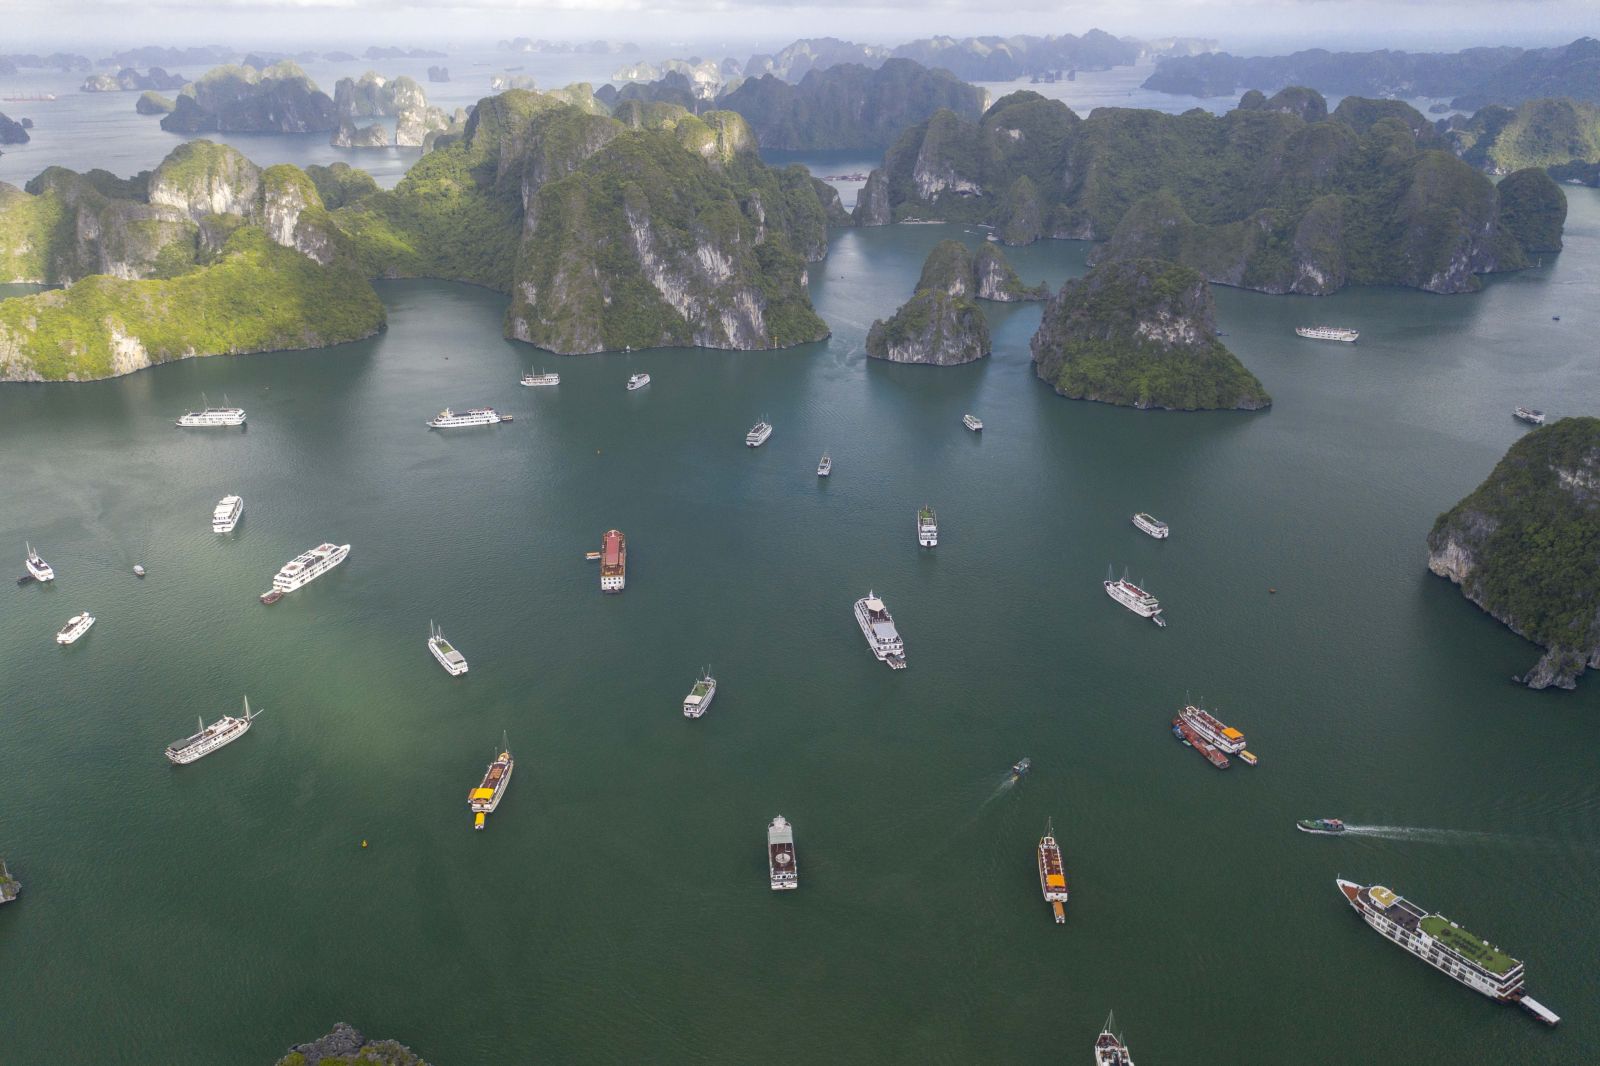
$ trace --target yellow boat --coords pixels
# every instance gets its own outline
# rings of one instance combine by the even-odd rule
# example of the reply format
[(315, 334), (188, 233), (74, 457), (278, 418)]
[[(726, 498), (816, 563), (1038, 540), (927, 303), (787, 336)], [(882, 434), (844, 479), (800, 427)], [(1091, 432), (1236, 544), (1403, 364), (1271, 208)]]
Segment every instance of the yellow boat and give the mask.
[(488, 767), (480, 785), (469, 792), (469, 808), (475, 813), (474, 828), (481, 831), (485, 826), (486, 816), (497, 808), (512, 775), (515, 760), (505, 745)]

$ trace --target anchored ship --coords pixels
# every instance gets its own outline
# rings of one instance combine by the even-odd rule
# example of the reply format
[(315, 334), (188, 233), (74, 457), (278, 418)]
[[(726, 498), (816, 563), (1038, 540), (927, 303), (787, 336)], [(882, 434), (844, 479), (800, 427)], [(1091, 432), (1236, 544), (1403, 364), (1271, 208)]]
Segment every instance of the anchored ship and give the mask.
[(627, 385), (628, 391), (635, 391), (649, 385), (651, 381), (650, 375), (646, 373), (633, 374), (628, 380)]
[(772, 434), (773, 426), (764, 420), (755, 424), (747, 434), (745, 442), (750, 448), (759, 447), (767, 441)]
[(242, 515), (243, 507), (243, 502), (241, 497), (237, 495), (229, 495), (222, 498), (213, 510), (213, 531), (217, 533), (228, 533), (233, 531)]
[(938, 525), (936, 515), (932, 508), (925, 505), (917, 512), (916, 529), (919, 546), (929, 548), (937, 546), (938, 540)]
[(1146, 513), (1142, 512), (1132, 515), (1132, 523), (1139, 529), (1155, 539), (1166, 539), (1169, 535), (1169, 528), (1166, 523), (1161, 521)]
[(33, 549), (29, 543), (25, 542), (26, 554), (25, 564), (29, 575), (35, 580), (41, 582), (48, 582), (54, 580), (55, 574), (52, 567)]
[(247, 696), (244, 700), (244, 717), (225, 716), (210, 726), (205, 726), (202, 718), (198, 720), (199, 731), (195, 734), (168, 746), (165, 755), (175, 766), (191, 763), (236, 740), (249, 730), (255, 717), (259, 717), (262, 712), (250, 712)]
[(1335, 883), (1350, 904), (1370, 926), (1402, 948), (1474, 990), (1501, 1002), (1516, 1002), (1549, 1026), (1559, 1023), (1559, 1017), (1524, 992), (1524, 964), (1439, 914), (1430, 913), (1383, 885), (1364, 886), (1339, 878)]
[(97, 619), (86, 611), (71, 617), (56, 636), (57, 643), (63, 646), (73, 644), (89, 630)]
[(0, 904), (11, 902), (17, 898), (22, 887), (21, 883), (11, 876), (10, 872), (3, 858), (0, 858)]
[(1223, 752), (1231, 755), (1241, 753), (1244, 749), (1246, 741), (1244, 735), (1238, 730), (1223, 724), (1210, 713), (1195, 705), (1186, 705), (1180, 714), (1199, 735)]
[(962, 420), (965, 427), (972, 431), (977, 432), (982, 431), (984, 427), (983, 422), (973, 414), (968, 413), (964, 415)]
[(1165, 621), (1161, 617), (1161, 607), (1155, 597), (1130, 581), (1126, 574), (1119, 580), (1113, 581), (1108, 577), (1102, 584), (1111, 598), (1139, 616), (1152, 619), (1159, 625), (1165, 626)]
[(492, 408), (475, 408), (459, 414), (447, 407), (438, 415), (427, 421), (426, 425), (431, 428), (453, 428), (491, 425), (511, 420), (509, 416), (501, 415)]
[(903, 669), (906, 665), (903, 641), (897, 630), (892, 617), (882, 599), (869, 590), (869, 595), (855, 601), (854, 611), (863, 635), (876, 658), (887, 663), (893, 669)]
[(273, 591), (283, 594), (295, 591), (341, 564), (348, 555), (351, 546), (324, 543), (286, 563), (273, 579)]
[(777, 815), (769, 825), (767, 832), (770, 882), (772, 890), (791, 890), (797, 888), (798, 883), (793, 828), (782, 815)]
[(1187, 746), (1191, 746), (1217, 769), (1227, 769), (1230, 764), (1226, 755), (1198, 733), (1190, 722), (1180, 715), (1172, 720), (1173, 734)]
[(540, 371), (536, 372), (531, 372), (523, 375), (520, 380), (521, 385), (531, 387), (538, 387), (557, 386), (560, 382), (559, 374)]
[(1353, 343), (1359, 338), (1359, 331), (1349, 328), (1325, 326), (1314, 326), (1310, 327), (1297, 327), (1295, 331), (1297, 335), (1303, 338)]
[(1514, 417), (1523, 422), (1534, 425), (1543, 425), (1546, 420), (1545, 413), (1539, 410), (1519, 406), (1514, 409)]
[(1095, 1054), (1096, 1066), (1134, 1066), (1131, 1054), (1121, 1038), (1113, 1033), (1114, 1018), (1109, 1015), (1105, 1025), (1095, 1042)]
[(482, 830), (485, 825), (486, 815), (495, 811), (507, 787), (514, 768), (514, 761), (504, 735), (502, 749), (489, 765), (480, 784), (469, 792), (469, 808), (474, 814), (474, 830)]
[(468, 664), (464, 656), (443, 637), (442, 632), (430, 619), (430, 635), (427, 641), (429, 650), (444, 669), (452, 676), (457, 676), (468, 672)]
[(818, 477), (827, 477), (831, 475), (832, 463), (830, 455), (824, 453), (819, 461), (816, 472)]
[(1346, 825), (1339, 819), (1305, 819), (1296, 821), (1297, 828), (1303, 832), (1322, 835), (1336, 835), (1346, 831)]
[(622, 592), (625, 585), (626, 555), (626, 543), (624, 535), (616, 529), (611, 529), (603, 535), (600, 580), (600, 586), (603, 593)]
[(211, 408), (203, 393), (203, 406), (202, 410), (185, 412), (176, 422), (176, 426), (184, 428), (198, 428), (239, 426), (245, 424), (246, 416), (244, 409), (230, 406)]
[(683, 702), (683, 712), (686, 718), (700, 718), (709, 708), (716, 694), (717, 682), (707, 668), (693, 685), (690, 692)]
[(1045, 901), (1051, 904), (1056, 924), (1065, 924), (1064, 906), (1069, 898), (1067, 882), (1059, 846), (1053, 834), (1053, 824), (1047, 823), (1047, 831), (1038, 844), (1037, 859), (1041, 889)]

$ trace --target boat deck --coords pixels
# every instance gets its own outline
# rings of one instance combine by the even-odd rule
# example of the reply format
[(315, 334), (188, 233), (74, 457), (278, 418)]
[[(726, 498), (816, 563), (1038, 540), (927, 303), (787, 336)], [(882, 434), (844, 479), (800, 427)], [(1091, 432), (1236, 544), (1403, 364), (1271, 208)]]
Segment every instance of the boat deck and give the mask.
[(1518, 965), (1518, 961), (1467, 931), (1451, 924), (1448, 920), (1439, 915), (1429, 915), (1420, 919), (1420, 927), (1427, 935), (1486, 970), (1497, 975), (1505, 975)]

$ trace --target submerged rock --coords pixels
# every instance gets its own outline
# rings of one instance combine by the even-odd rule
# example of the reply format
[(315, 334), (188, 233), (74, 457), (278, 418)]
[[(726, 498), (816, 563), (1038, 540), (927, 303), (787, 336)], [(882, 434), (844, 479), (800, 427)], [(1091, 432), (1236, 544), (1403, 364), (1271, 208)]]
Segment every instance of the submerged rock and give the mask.
[(1068, 281), (1048, 303), (1031, 344), (1037, 374), (1064, 396), (1126, 406), (1177, 410), (1262, 409), (1272, 402), (1260, 383), (1217, 338), (1211, 292), (1204, 278), (1196, 271), (1166, 260), (1120, 260), (1096, 267), (1085, 277)]
[(1468, 599), (1521, 636), (1547, 649), (1536, 665), (1519, 680), (1533, 688), (1573, 688), (1585, 668), (1600, 668), (1600, 524), (1600, 418), (1574, 416), (1534, 430), (1515, 443), (1481, 486), (1436, 521), (1427, 538), (1429, 571), (1455, 582)]

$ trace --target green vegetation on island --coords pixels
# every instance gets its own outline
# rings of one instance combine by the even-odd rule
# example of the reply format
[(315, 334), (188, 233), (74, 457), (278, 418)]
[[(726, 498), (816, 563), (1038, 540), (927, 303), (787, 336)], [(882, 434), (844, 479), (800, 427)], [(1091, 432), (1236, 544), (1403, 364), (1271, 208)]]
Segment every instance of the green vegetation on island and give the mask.
[(1428, 536), (1429, 570), (1458, 584), (1467, 598), (1522, 636), (1546, 649), (1545, 655), (1523, 679), (1530, 687), (1572, 687), (1586, 667), (1600, 668), (1600, 417), (1571, 417), (1531, 431), (1514, 444), (1483, 484), (1437, 520)]
[(1199, 410), (1228, 409), (1257, 410), (1272, 403), (1261, 384), (1216, 337), (1213, 301), (1208, 284), (1197, 271), (1164, 260), (1120, 260), (1096, 267), (1085, 277), (1068, 281), (1048, 303), (1031, 346), (1037, 374), (1064, 396), (1148, 409)]
[(1105, 107), (1082, 120), (1060, 103), (1023, 90), (1002, 98), (976, 123), (944, 111), (904, 133), (871, 176), (858, 201), (855, 219), (866, 226), (914, 218), (992, 224), (1009, 244), (1047, 236), (1105, 241), (1096, 259), (1166, 257), (1198, 269), (1212, 282), (1278, 293), (1326, 294), (1349, 285), (1390, 284), (1446, 293), (1479, 289), (1481, 274), (1525, 267), (1530, 250), (1501, 219), (1501, 199), (1492, 181), (1435, 144), (1443, 142), (1426, 119), (1402, 102), (1347, 99), (1329, 116), (1316, 93), (1301, 89), (1246, 101), (1246, 106), (1219, 117), (1197, 109), (1181, 115)]
[(339, 126), (333, 101), (292, 61), (284, 60), (261, 69), (239, 63), (215, 67), (192, 83), (184, 86), (175, 101), (175, 109), (160, 120), (162, 129), (177, 133), (232, 132), (283, 133), (333, 132)]
[(429, 1066), (424, 1060), (409, 1048), (393, 1040), (369, 1040), (358, 1030), (346, 1023), (336, 1023), (332, 1032), (310, 1043), (295, 1045), (274, 1066)]
[(1600, 163), (1600, 105), (1572, 100), (1547, 98), (1524, 102), (1514, 109), (1497, 105), (1486, 106), (1469, 117), (1457, 115), (1444, 124), (1444, 138), (1463, 160), (1492, 174), (1505, 174), (1525, 168)]
[(868, 356), (894, 362), (946, 366), (963, 364), (991, 355), (991, 341), (987, 322), (976, 302), (977, 286), (973, 254), (960, 241), (946, 240), (935, 246), (926, 259), (913, 296), (888, 319), (873, 321), (865, 341)]

